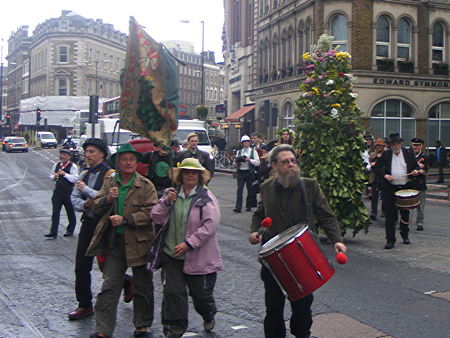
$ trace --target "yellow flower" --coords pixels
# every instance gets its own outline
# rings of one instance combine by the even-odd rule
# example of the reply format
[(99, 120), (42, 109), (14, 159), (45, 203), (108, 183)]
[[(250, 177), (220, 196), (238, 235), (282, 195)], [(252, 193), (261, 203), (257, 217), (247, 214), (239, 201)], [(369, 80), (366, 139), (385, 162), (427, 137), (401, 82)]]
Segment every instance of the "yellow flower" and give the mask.
[(338, 103), (334, 103), (336, 104), (331, 104), (331, 107), (341, 108), (341, 105)]
[(314, 87), (311, 88), (311, 90), (315, 93), (313, 94), (319, 95), (319, 92), (318, 88)]
[(309, 52), (307, 52), (302, 55), (302, 59), (305, 61), (309, 61), (313, 59), (312, 58)]
[(351, 55), (347, 52), (337, 52), (335, 55), (336, 58), (339, 59), (347, 59), (351, 58)]

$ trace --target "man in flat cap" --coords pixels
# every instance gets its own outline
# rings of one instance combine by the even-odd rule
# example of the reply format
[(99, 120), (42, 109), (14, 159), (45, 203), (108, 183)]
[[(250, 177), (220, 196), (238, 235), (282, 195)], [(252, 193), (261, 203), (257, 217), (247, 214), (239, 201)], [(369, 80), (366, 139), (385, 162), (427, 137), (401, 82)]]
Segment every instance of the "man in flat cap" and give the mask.
[(422, 150), (424, 142), (422, 139), (416, 137), (411, 140), (412, 150), (419, 167), (419, 174), (417, 177), (416, 188), (419, 192), (420, 205), (417, 209), (416, 228), (417, 231), (423, 231), (424, 211), (426, 199), (426, 194), (427, 186), (426, 181), (427, 173), (429, 169), (429, 163), (426, 157), (423, 153)]
[(78, 178), (78, 169), (75, 163), (70, 160), (72, 156), (70, 150), (66, 149), (60, 149), (59, 154), (60, 162), (55, 163), (52, 168), (49, 178), (55, 182), (55, 187), (52, 198), (52, 222), (50, 232), (44, 236), (49, 239), (57, 239), (58, 231), (60, 220), (60, 213), (63, 205), (66, 211), (69, 223), (64, 237), (72, 236), (76, 226), (76, 218), (74, 208), (70, 198), (74, 185)]

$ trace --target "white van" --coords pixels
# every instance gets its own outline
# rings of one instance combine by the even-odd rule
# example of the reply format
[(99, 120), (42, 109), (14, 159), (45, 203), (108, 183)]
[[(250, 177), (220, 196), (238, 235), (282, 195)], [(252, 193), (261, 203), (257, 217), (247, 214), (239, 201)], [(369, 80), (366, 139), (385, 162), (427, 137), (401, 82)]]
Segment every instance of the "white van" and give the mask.
[(205, 122), (197, 119), (188, 120), (180, 119), (178, 121), (178, 128), (173, 138), (178, 140), (180, 143), (180, 147), (187, 142), (187, 136), (191, 133), (196, 133), (198, 136), (198, 148), (211, 154), (211, 149), (212, 149), (210, 141), (205, 126)]
[(55, 135), (51, 132), (37, 132), (36, 135), (36, 145), (39, 146), (39, 145), (43, 148), (50, 148), (52, 147), (57, 148), (57, 141)]

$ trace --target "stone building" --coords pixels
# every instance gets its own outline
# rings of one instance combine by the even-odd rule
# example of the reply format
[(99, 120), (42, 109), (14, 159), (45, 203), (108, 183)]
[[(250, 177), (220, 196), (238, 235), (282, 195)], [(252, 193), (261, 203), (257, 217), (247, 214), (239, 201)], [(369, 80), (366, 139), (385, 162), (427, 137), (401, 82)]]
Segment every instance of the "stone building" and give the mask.
[(254, 20), (256, 16), (255, 9), (257, 6), (257, 1), (249, 0), (224, 0), (225, 20), (224, 54), (225, 72), (225, 97), (227, 114), (225, 127), (228, 144), (232, 146), (238, 145), (241, 135), (248, 134), (254, 130), (255, 126), (254, 91), (255, 79), (255, 65), (256, 59), (254, 45)]
[(415, 136), (425, 139), (431, 147), (438, 138), (450, 145), (450, 110), (448, 66), (450, 55), (449, 41), (450, 33), (450, 1), (421, 1), (341, 0), (332, 1), (318, 0), (259, 0), (254, 2), (254, 30), (253, 87), (248, 95), (255, 97), (255, 118), (251, 128), (262, 132), (267, 138), (272, 138), (276, 129), (292, 125), (295, 101), (300, 95), (298, 86), (305, 77), (298, 65), (302, 54), (311, 51), (319, 36), (324, 33), (334, 36), (334, 44), (351, 53), (353, 72), (357, 79), (355, 89), (359, 96), (359, 105), (363, 112), (363, 125), (377, 137), (387, 136), (393, 132), (399, 132), (406, 141)]
[(32, 35), (28, 37), (28, 26), (22, 26), (8, 38), (8, 62), (11, 66), (8, 75), (8, 111), (13, 113), (15, 120), (18, 121), (17, 113), (19, 109), (20, 100), (40, 96), (81, 96), (98, 95), (102, 98), (108, 98), (120, 95), (120, 73), (125, 63), (127, 35), (114, 29), (113, 25), (104, 23), (100, 20), (87, 19), (71, 11), (63, 10), (61, 17), (48, 19), (36, 27)]
[[(195, 118), (196, 116), (196, 106), (203, 104), (208, 107), (208, 119), (215, 120), (216, 116), (215, 107), (224, 102), (224, 74), (222, 65), (216, 64), (214, 52), (210, 51), (205, 51), (203, 55), (203, 68), (201, 54), (195, 53), (193, 44), (191, 42), (174, 40), (176, 41), (167, 41), (163, 43), (169, 50), (180, 62), (177, 62), (179, 91), (180, 112), (184, 115), (185, 113)], [(203, 70), (204, 84), (203, 88), (204, 90), (202, 97), (202, 72)]]

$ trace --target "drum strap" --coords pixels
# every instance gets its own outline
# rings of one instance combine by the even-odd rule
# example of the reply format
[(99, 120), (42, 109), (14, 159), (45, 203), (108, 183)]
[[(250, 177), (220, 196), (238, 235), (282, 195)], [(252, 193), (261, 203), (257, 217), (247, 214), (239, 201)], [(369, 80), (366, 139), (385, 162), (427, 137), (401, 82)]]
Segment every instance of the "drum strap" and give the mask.
[(311, 206), (308, 197), (306, 193), (306, 189), (305, 184), (303, 177), (301, 177), (300, 180), (300, 186), (303, 199), (305, 201), (307, 210), (306, 224), (309, 225), (310, 225), (311, 213)]

